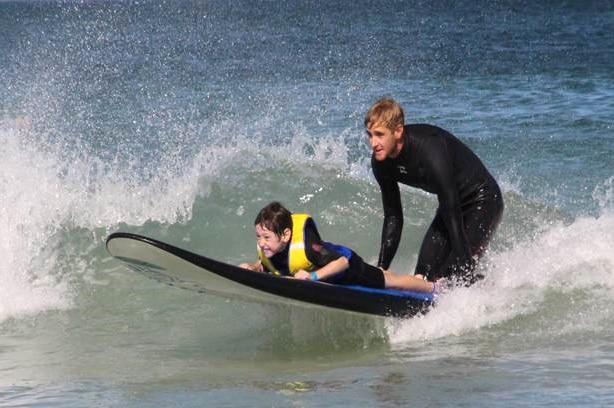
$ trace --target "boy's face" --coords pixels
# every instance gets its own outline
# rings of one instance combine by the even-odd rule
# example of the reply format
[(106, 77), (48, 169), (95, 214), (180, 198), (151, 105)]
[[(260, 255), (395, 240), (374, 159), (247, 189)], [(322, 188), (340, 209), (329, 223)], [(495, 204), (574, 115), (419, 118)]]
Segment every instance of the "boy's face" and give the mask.
[(274, 232), (259, 224), (255, 226), (257, 245), (267, 258), (269, 258), (278, 253), (282, 252), (286, 247), (291, 237), (291, 229), (286, 229), (280, 238)]
[(396, 158), (400, 153), (402, 146), (403, 125), (399, 125), (393, 130), (390, 129), (382, 123), (379, 122), (366, 129), (368, 136), (370, 145), (372, 149), (374, 157), (377, 161), (382, 161), (389, 157), (392, 158)]

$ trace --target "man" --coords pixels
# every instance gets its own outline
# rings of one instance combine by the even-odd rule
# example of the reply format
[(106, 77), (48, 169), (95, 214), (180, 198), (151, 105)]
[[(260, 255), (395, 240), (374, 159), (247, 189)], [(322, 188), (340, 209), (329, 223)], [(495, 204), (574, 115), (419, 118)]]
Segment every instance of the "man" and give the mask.
[(371, 107), (365, 116), (365, 126), (373, 153), (372, 158), (372, 170), (381, 190), (384, 212), (384, 220), (378, 266), (384, 269), (388, 269), (397, 250), (401, 235), (403, 223), (402, 207), (398, 182), (409, 185), (437, 195), (439, 206), (421, 246), (415, 273), (433, 282), (441, 277), (463, 279), (468, 285), (480, 277), (473, 274), (476, 263), (486, 247), (501, 218), (503, 207), (502, 195), (498, 185), (477, 156), (458, 139), (445, 130), (435, 126), (424, 124), (405, 125), (403, 108), (392, 98), (382, 98)]

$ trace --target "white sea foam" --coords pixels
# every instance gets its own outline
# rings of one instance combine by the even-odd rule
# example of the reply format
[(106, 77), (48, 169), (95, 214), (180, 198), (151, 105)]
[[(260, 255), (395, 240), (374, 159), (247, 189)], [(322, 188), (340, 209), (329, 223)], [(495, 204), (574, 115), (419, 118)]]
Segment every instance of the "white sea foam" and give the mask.
[[(112, 228), (121, 222), (132, 225), (141, 225), (148, 220), (173, 223), (189, 217), (198, 184), (196, 180), (207, 165), (207, 158), (190, 164), (180, 176), (162, 172), (160, 177), (142, 182), (119, 167), (102, 164), (94, 157), (76, 155), (67, 162), (65, 153), (53, 146), (41, 146), (28, 131), (14, 126), (4, 126), (0, 131), (0, 222), (0, 309), (0, 321), (11, 317), (70, 307), (74, 298), (68, 276), (86, 272), (82, 270), (65, 270), (58, 264), (62, 232), (70, 228), (85, 228), (93, 231), (97, 228)], [(88, 264), (77, 259), (71, 265), (84, 269)]]
[(32, 151), (24, 142), (16, 130), (6, 129), (0, 131), (0, 201), (3, 205), (0, 209), (0, 225), (2, 229), (0, 236), (0, 278), (3, 283), (0, 287), (0, 320), (13, 316), (53, 308), (67, 307), (70, 303), (66, 285), (37, 277), (51, 276), (50, 272), (53, 268), (53, 259), (43, 259), (46, 242), (53, 232), (49, 221), (57, 218), (62, 211), (60, 202), (66, 199), (60, 184), (54, 181), (56, 171), (53, 159), (44, 153)]
[[(469, 288), (458, 288), (440, 297), (438, 306), (424, 316), (391, 325), (391, 343), (396, 344), (434, 339), (465, 334), (473, 330), (500, 324), (515, 318), (557, 307), (546, 303), (546, 295), (553, 292), (561, 296), (576, 291), (584, 291), (597, 302), (604, 296), (610, 297), (614, 291), (614, 212), (608, 211), (596, 218), (579, 218), (569, 225), (554, 225), (534, 238), (500, 253), (490, 253), (484, 262), (488, 263), (485, 280)], [(560, 323), (560, 330), (570, 329), (564, 316)], [(598, 316), (590, 321), (599, 321)]]

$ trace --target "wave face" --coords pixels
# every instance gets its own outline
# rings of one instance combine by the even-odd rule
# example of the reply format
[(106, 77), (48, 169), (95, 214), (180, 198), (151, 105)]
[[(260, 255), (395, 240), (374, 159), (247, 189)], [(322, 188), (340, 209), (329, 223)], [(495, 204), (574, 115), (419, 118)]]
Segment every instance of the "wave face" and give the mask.
[[(121, 369), (109, 359), (131, 363), (118, 381), (153, 383), (171, 378), (182, 384), (190, 374), (204, 377), (217, 390), (238, 371), (250, 379), (254, 361), (270, 375), (296, 357), (296, 350), (331, 359), (326, 363), (299, 359), (298, 367), (309, 373), (362, 363), (368, 376), (380, 374), (380, 359), (402, 364), (409, 361), (428, 378), (436, 373), (420, 361), (438, 362), (472, 353), (487, 361), (489, 352), (516, 357), (521, 365), (501, 368), (506, 386), (516, 384), (506, 368), (532, 376), (536, 356), (530, 350), (543, 351), (551, 376), (561, 359), (547, 350), (571, 350), (573, 362), (597, 368), (609, 341), (614, 313), (609, 304), (614, 288), (614, 121), (614, 18), (607, 6), (563, 4), (555, 14), (549, 6), (519, 2), (514, 8), (490, 2), (405, 2), (393, 13), (367, 1), (317, 4), (250, 2), (59, 2), (0, 2), (0, 243), (0, 368), (15, 378), (24, 378), (36, 385), (53, 383), (58, 368), (70, 384), (92, 378), (108, 385)], [(276, 199), (292, 210), (312, 213), (325, 239), (350, 246), (372, 263), (378, 256), (382, 217), (380, 195), (370, 170), (370, 152), (362, 124), (365, 111), (381, 95), (392, 95), (404, 105), (408, 122), (429, 122), (450, 130), (474, 150), (502, 185), (506, 208), (503, 221), (480, 267), (486, 278), (477, 285), (452, 291), (429, 315), (407, 321), (377, 321), (325, 311), (246, 304), (175, 290), (137, 276), (109, 257), (104, 248), (105, 236), (118, 230), (143, 234), (233, 264), (255, 258), (253, 220), (259, 208)], [(412, 274), (420, 244), (437, 206), (436, 198), (411, 188), (402, 188), (405, 220), (403, 239), (391, 269)], [(590, 338), (595, 350), (587, 360), (582, 360), (577, 338)], [(55, 395), (53, 387), (34, 388), (22, 398)], [(109, 398), (119, 405), (133, 405), (112, 393), (118, 389), (110, 385)], [(150, 366), (153, 354), (166, 363), (166, 369)], [(236, 382), (244, 397), (254, 382)], [(480, 389), (480, 385), (459, 382), (463, 389)], [(365, 378), (348, 368), (357, 385)], [(207, 362), (200, 368), (185, 362), (190, 359)], [(69, 403), (71, 386), (59, 393)], [(83, 387), (94, 396), (97, 388), (90, 384)], [(591, 387), (579, 384), (578, 397)], [(552, 381), (572, 376), (566, 371)], [(217, 367), (217, 377), (205, 371)]]

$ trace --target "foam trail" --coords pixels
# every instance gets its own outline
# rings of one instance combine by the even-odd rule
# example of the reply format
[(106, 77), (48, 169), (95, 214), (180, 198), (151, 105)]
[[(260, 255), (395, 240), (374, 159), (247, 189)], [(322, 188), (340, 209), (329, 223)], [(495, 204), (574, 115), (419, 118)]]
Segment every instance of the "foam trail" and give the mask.
[[(391, 328), (391, 342), (395, 344), (461, 335), (473, 330), (503, 323), (516, 317), (538, 312), (556, 313), (557, 305), (546, 299), (546, 295), (553, 292), (564, 297), (575, 291), (583, 291), (596, 303), (605, 293), (608, 298), (614, 291), (614, 212), (609, 211), (596, 218), (579, 218), (569, 225), (555, 225), (540, 234), (529, 242), (516, 245), (513, 249), (499, 253), (492, 253), (484, 260), (487, 265), (486, 280), (469, 288), (458, 288), (440, 298), (438, 306), (424, 317), (402, 322)], [(569, 319), (562, 315), (559, 327), (571, 328), (565, 324)], [(599, 321), (598, 315), (593, 321)]]

